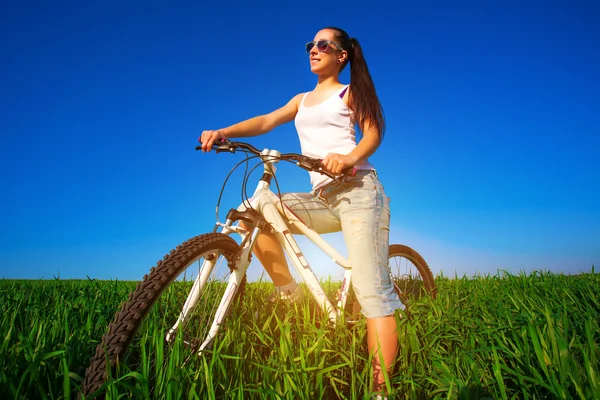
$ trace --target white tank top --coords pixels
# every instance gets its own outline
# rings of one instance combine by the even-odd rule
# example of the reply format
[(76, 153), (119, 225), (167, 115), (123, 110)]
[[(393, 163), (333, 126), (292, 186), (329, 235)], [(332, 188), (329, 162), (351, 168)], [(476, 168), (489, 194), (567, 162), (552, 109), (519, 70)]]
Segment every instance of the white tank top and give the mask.
[[(321, 103), (308, 107), (303, 104), (308, 93), (304, 94), (294, 122), (299, 136), (302, 155), (323, 159), (329, 153), (336, 153), (345, 155), (351, 152), (356, 146), (355, 118), (353, 113), (344, 102), (342, 98), (344, 92), (349, 86), (345, 86)], [(309, 172), (313, 190), (318, 188), (330, 182), (331, 178), (316, 172)], [(366, 159), (356, 165), (355, 169), (375, 169)]]

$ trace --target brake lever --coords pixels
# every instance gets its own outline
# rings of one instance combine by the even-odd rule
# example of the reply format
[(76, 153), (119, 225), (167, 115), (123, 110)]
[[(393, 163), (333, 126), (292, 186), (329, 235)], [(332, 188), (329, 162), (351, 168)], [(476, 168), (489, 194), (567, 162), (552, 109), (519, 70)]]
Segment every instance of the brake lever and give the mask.
[(213, 146), (213, 148), (217, 154), (222, 152), (226, 152), (235, 153), (236, 149), (235, 147), (228, 145), (221, 145), (217, 146)]
[(314, 164), (308, 160), (309, 159), (303, 157), (299, 158), (294, 157), (295, 160), (297, 165), (302, 168), (308, 171), (311, 171), (315, 169)]

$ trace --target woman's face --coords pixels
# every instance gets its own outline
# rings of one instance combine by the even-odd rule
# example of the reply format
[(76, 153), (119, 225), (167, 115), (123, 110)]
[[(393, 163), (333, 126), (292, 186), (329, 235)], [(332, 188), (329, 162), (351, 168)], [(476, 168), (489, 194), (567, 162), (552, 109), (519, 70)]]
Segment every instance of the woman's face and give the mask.
[[(341, 49), (338, 42), (334, 36), (334, 31), (329, 29), (323, 29), (316, 34), (313, 40), (312, 45), (308, 53), (311, 71), (318, 75), (329, 75), (338, 74), (343, 62), (347, 57), (347, 52)], [(307, 44), (310, 48), (311, 43)]]

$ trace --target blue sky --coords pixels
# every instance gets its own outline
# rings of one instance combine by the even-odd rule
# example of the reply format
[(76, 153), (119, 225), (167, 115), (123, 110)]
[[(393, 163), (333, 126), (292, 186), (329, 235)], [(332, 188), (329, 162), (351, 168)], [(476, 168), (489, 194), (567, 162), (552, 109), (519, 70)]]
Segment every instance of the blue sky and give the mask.
[[(434, 273), (448, 276), (543, 270), (570, 273), (588, 271), (600, 262), (600, 169), (597, 162), (600, 145), (600, 25), (600, 6), (594, 1), (494, 2), (400, 1), (357, 3), (215, 2), (66, 2), (15, 2), (4, 6), (0, 21), (0, 111), (2, 195), (1, 199), (0, 278), (62, 278), (139, 279), (178, 242), (213, 229), (215, 218), (214, 208), (223, 179), (242, 155), (202, 154), (194, 150), (199, 133), (277, 109), (295, 94), (311, 90), (315, 83), (303, 47), (322, 26), (340, 26), (360, 40), (388, 121), (384, 142), (372, 160), (391, 199), (392, 219), (391, 241), (411, 245), (425, 257)], [(300, 150), (293, 123), (251, 140), (258, 148), (271, 147), (287, 152)], [(289, 165), (279, 168), (282, 191), (308, 191), (308, 174)], [(228, 186), (223, 211), (239, 204), (239, 173)], [(310, 249), (306, 253), (320, 275), (335, 275), (337, 271)], [(341, 235), (327, 235), (328, 240), (343, 247)], [(261, 274), (255, 265), (250, 275)]]

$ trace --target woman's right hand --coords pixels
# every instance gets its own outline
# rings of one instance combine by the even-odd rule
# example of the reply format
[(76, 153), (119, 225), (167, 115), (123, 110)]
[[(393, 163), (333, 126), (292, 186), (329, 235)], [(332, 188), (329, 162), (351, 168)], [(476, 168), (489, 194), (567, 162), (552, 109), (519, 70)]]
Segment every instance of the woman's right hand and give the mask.
[(226, 136), (222, 132), (222, 130), (207, 130), (202, 132), (201, 136), (198, 139), (201, 145), (202, 152), (209, 152), (212, 148), (214, 142), (219, 139), (226, 139)]

